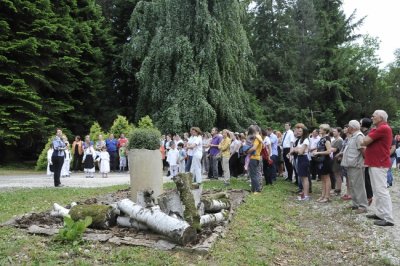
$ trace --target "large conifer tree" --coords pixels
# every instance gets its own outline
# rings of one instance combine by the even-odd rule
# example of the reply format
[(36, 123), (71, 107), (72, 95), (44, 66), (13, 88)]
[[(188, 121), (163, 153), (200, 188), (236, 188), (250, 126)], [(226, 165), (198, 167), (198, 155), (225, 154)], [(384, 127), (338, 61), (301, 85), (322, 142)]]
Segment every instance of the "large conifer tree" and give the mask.
[(140, 84), (136, 114), (136, 119), (148, 114), (152, 116), (156, 123), (162, 130), (177, 131), (187, 130), (190, 126), (197, 125), (204, 129), (209, 129), (215, 125), (237, 129), (248, 126), (248, 100), (242, 84), (248, 78), (252, 71), (252, 66), (249, 61), (251, 51), (241, 21), (243, 13), (243, 7), (238, 0), (215, 1), (198, 0), (194, 1), (184, 0), (161, 0), (159, 1), (142, 1), (138, 3), (132, 15), (131, 22), (132, 37), (126, 50), (128, 67), (133, 58), (142, 62), (140, 70), (137, 75)]
[(53, 131), (55, 126), (67, 126), (74, 132), (85, 132), (90, 124), (98, 106), (101, 106), (106, 96), (104, 92), (106, 87), (111, 85), (111, 79), (107, 79), (105, 57), (112, 52), (112, 40), (103, 21), (100, 8), (95, 4), (94, 0), (78, 1), (54, 1), (44, 0), (34, 1), (23, 0), (19, 1), (0, 1), (0, 8), (0, 88), (1, 116), (0, 125), (1, 139), (4, 143), (17, 144), (18, 139), (25, 138), (35, 139), (35, 143)]

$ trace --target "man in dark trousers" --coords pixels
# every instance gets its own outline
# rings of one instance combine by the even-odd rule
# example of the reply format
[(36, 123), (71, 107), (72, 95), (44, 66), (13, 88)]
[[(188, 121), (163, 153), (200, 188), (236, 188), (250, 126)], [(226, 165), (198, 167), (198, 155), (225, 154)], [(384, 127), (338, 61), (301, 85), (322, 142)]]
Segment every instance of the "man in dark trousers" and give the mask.
[(52, 142), (54, 151), (52, 155), (52, 162), (54, 169), (54, 183), (55, 187), (60, 187), (64, 186), (60, 183), (60, 176), (62, 167), (64, 162), (66, 146), (62, 139), (62, 131), (61, 129), (57, 129), (55, 138), (54, 138)]

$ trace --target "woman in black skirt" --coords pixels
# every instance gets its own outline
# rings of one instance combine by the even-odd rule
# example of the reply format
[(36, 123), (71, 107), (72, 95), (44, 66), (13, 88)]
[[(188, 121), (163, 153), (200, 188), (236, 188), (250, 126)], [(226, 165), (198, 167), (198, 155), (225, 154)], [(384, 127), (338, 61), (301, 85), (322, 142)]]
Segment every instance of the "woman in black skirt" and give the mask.
[(303, 190), (301, 194), (297, 200), (306, 201), (310, 200), (309, 191), (310, 184), (309, 181), (309, 166), (308, 151), (310, 144), (308, 136), (310, 131), (305, 127), (300, 127), (296, 129), (299, 137), (297, 144), (298, 145), (294, 148), (293, 152), (297, 154), (297, 173), (299, 178), (301, 179)]
[(96, 152), (94, 149), (93, 144), (90, 140), (90, 137), (88, 136), (85, 137), (84, 150), (84, 154), (83, 159), (84, 171), (87, 179), (88, 178), (94, 178), (95, 169), (94, 160), (95, 160)]
[(313, 151), (313, 156), (317, 157), (316, 162), (317, 160), (317, 170), (318, 174), (321, 178), (322, 184), (322, 196), (316, 201), (321, 203), (325, 203), (330, 201), (330, 190), (331, 188), (330, 173), (332, 169), (332, 159), (330, 158), (331, 148), (331, 141), (329, 136), (330, 128), (329, 124), (321, 124), (320, 127), (321, 138), (317, 145), (317, 149)]

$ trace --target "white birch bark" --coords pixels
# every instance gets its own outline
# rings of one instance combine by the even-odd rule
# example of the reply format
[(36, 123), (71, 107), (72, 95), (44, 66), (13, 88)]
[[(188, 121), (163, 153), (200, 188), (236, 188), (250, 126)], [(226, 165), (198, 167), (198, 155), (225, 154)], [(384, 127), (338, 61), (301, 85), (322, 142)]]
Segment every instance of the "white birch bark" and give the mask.
[(213, 214), (209, 214), (201, 216), (200, 219), (200, 224), (203, 225), (204, 225), (212, 223), (217, 223), (223, 221), (227, 218), (228, 212), (224, 210), (221, 211), (221, 212)]
[(210, 199), (202, 200), (203, 204), (204, 202), (205, 211), (208, 212), (212, 212), (219, 211), (224, 209), (228, 209), (230, 208), (230, 204), (229, 200), (224, 200)]
[(117, 223), (118, 225), (123, 227), (134, 228), (138, 230), (148, 230), (148, 227), (144, 224), (137, 221), (130, 217), (123, 216), (119, 216), (117, 219)]
[(128, 215), (135, 220), (144, 224), (152, 230), (156, 232), (167, 236), (174, 241), (183, 245), (192, 242), (196, 237), (196, 231), (185, 221), (179, 220), (171, 217), (161, 211), (154, 208), (151, 210), (144, 208), (128, 199), (124, 199), (118, 202), (118, 208), (123, 212)]

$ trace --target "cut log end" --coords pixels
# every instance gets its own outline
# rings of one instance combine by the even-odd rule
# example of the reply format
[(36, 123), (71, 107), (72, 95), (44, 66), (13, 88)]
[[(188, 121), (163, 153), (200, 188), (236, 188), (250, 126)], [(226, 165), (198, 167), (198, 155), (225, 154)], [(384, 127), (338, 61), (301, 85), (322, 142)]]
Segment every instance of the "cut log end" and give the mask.
[(184, 246), (189, 245), (187, 244), (192, 243), (196, 240), (197, 236), (197, 232), (195, 228), (191, 227), (187, 227), (183, 233), (180, 239), (179, 240), (180, 244)]

